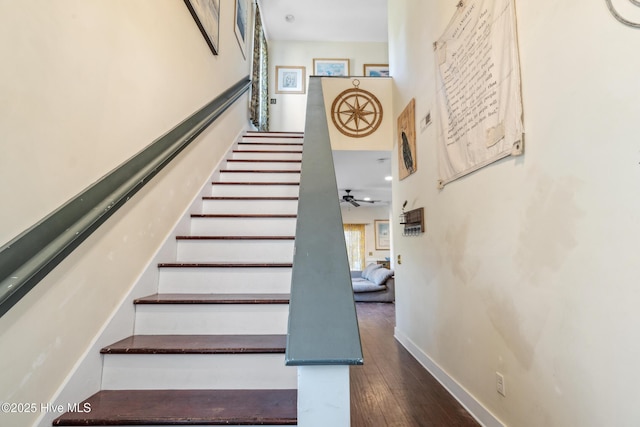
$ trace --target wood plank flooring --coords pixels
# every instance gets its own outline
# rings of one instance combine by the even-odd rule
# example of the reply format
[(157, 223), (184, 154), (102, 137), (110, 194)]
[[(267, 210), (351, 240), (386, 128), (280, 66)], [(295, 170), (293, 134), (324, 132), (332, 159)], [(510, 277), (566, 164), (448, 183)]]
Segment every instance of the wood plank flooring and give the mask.
[(364, 365), (350, 367), (351, 389), (351, 427), (380, 427), (384, 426), (405, 427), (475, 427), (480, 425), (467, 412), (396, 340), (393, 336), (395, 324), (395, 305), (387, 303), (356, 303), (364, 356)]

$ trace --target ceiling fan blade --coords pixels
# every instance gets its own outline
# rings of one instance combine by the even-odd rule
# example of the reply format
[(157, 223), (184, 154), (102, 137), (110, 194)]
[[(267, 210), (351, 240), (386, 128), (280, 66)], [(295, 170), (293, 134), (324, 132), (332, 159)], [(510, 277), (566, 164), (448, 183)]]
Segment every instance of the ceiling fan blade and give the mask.
[(349, 201), (353, 206), (357, 207), (361, 206), (354, 200), (349, 200)]

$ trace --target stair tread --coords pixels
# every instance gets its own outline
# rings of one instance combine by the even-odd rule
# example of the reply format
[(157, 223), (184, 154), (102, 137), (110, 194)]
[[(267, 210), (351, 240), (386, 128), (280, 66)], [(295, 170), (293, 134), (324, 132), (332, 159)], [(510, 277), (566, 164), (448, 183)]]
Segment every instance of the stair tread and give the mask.
[(245, 163), (301, 163), (301, 160), (273, 159), (227, 159), (227, 162), (240, 163), (244, 162)]
[(268, 201), (272, 200), (281, 201), (296, 201), (300, 199), (298, 197), (280, 196), (204, 196), (202, 200), (235, 200), (258, 201)]
[(246, 141), (245, 141), (238, 142), (238, 145), (284, 145), (289, 147), (292, 146), (302, 146), (302, 142), (266, 142)]
[(256, 137), (267, 137), (265, 138), (274, 137), (274, 138), (281, 137), (285, 137), (283, 135), (292, 135), (287, 137), (297, 138), (301, 138), (304, 136), (304, 132), (300, 131), (259, 131), (250, 130), (245, 133), (245, 136)]
[(222, 173), (257, 173), (255, 174), (264, 173), (271, 173), (275, 174), (280, 173), (286, 174), (284, 173), (295, 174), (299, 174), (302, 172), (299, 170), (277, 169), (253, 169), (249, 170), (237, 169), (224, 169), (219, 171)]
[(231, 152), (236, 153), (259, 153), (263, 154), (265, 153), (272, 154), (276, 153), (281, 154), (302, 154), (302, 150), (234, 150)]
[(295, 214), (191, 214), (191, 218), (295, 218), (298, 216)]
[(180, 335), (133, 335), (103, 348), (100, 354), (215, 354), (284, 353), (286, 348), (286, 335)]
[(277, 241), (284, 240), (295, 240), (295, 236), (219, 236), (197, 235), (186, 235), (182, 236), (176, 236), (176, 240), (273, 240)]
[(91, 405), (90, 413), (73, 412), (64, 414), (54, 421), (53, 425), (201, 425), (214, 425), (297, 425), (297, 390), (102, 390), (81, 403), (80, 408), (86, 402)]
[(196, 267), (225, 268), (292, 268), (293, 264), (291, 263), (224, 263), (190, 262), (184, 263), (177, 262), (173, 263), (159, 263), (158, 266), (161, 267), (183, 267), (187, 268)]
[(186, 293), (162, 293), (136, 299), (133, 304), (233, 304), (288, 304), (290, 299), (290, 294), (277, 294), (273, 293), (267, 294), (222, 294)]
[(247, 185), (264, 186), (273, 185), (294, 186), (298, 186), (301, 184), (298, 182), (240, 182), (225, 182), (215, 181), (211, 183), (214, 185)]

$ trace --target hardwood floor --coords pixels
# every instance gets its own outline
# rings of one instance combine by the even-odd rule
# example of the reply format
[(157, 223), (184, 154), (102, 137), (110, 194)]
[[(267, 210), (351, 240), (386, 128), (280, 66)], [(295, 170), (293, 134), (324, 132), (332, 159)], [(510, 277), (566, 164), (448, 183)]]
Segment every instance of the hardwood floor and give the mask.
[(417, 426), (421, 427), (480, 426), (466, 411), (393, 337), (395, 322), (395, 305), (387, 303), (356, 303), (364, 355), (364, 365), (350, 367), (352, 412), (351, 423), (352, 427), (376, 427), (380, 426), (409, 427)]

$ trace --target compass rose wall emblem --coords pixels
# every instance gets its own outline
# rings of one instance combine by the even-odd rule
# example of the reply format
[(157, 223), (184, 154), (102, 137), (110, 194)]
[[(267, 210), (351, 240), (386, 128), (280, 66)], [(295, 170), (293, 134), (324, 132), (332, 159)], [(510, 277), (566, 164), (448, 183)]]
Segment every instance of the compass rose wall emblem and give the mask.
[(333, 102), (331, 109), (331, 114), (332, 120), (337, 129), (343, 134), (349, 137), (358, 138), (365, 137), (375, 132), (382, 122), (383, 112), (382, 105), (376, 96), (370, 92), (359, 88), (360, 81), (356, 79), (352, 81), (354, 88), (348, 89), (339, 94)]

